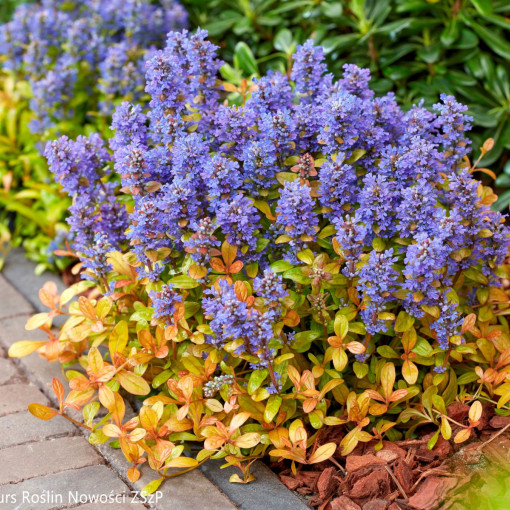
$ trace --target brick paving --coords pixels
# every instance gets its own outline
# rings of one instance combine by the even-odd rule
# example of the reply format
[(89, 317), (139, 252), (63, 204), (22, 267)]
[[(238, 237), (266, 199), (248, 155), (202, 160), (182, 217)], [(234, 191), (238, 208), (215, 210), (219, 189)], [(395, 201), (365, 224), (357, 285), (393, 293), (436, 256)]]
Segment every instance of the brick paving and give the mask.
[(129, 466), (118, 451), (90, 445), (79, 428), (59, 417), (49, 421), (38, 420), (29, 414), (26, 407), (33, 402), (49, 405), (54, 398), (51, 391), (51, 378), (61, 375), (59, 366), (41, 359), (36, 354), (16, 360), (6, 359), (6, 352), (11, 344), (19, 340), (41, 338), (39, 333), (25, 331), (24, 324), (35, 308), (0, 274), (0, 509), (19, 510), (50, 510), (73, 508), (84, 510), (146, 508), (161, 510), (231, 510), (241, 507), (231, 502), (201, 471), (197, 470), (166, 482), (153, 500), (142, 503), (133, 500), (133, 495), (155, 476), (146, 468), (141, 481), (134, 485), (127, 482), (125, 472)]

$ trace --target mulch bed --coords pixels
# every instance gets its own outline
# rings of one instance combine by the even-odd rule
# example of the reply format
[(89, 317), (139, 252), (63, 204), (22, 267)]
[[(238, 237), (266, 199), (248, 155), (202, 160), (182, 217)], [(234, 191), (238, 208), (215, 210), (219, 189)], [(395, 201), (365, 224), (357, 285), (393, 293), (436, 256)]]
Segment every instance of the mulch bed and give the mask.
[[(480, 423), (470, 443), (455, 444), (440, 437), (433, 449), (429, 450), (426, 445), (433, 432), (424, 435), (419, 439), (410, 439), (394, 442), (384, 441), (382, 449), (376, 452), (374, 448), (376, 443), (359, 443), (355, 450), (346, 457), (340, 455), (340, 447), (335, 454), (333, 460), (313, 465), (299, 465), (296, 475), (291, 472), (289, 465), (281, 462), (271, 465), (286, 486), (307, 498), (310, 507), (320, 510), (433, 510), (437, 508), (455, 510), (510, 509), (510, 435), (505, 432), (510, 425), (510, 417), (496, 416), (490, 406), (486, 406)], [(466, 405), (457, 403), (448, 407), (448, 415), (458, 422), (464, 422), (470, 408)], [(331, 427), (320, 436), (320, 444), (332, 441), (339, 443), (343, 434), (339, 428)], [(508, 506), (495, 506), (494, 501), (500, 499)], [(453, 427), (453, 438), (456, 431)]]

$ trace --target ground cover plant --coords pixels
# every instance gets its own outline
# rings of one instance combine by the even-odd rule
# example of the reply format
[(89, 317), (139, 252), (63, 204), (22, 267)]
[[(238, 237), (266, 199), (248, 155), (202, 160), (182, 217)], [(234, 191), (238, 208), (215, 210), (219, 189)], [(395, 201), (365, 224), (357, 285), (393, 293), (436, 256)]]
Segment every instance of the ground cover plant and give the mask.
[[(469, 106), (469, 113), (473, 118), (473, 129), (469, 135), (475, 146), (480, 146), (487, 137), (495, 138), (495, 148), (483, 157), (480, 167), (488, 166), (498, 174), (506, 168), (505, 176), (498, 181), (498, 188), (510, 186), (510, 164), (505, 168), (510, 147), (510, 90), (508, 86), (510, 69), (510, 46), (508, 42), (510, 6), (506, 0), (487, 1), (471, 0), (432, 1), (424, 0), (363, 0), (327, 1), (301, 0), (285, 2), (258, 0), (235, 2), (228, 0), (206, 0), (189, 0), (184, 0), (191, 23), (208, 29), (212, 39), (221, 45), (222, 57), (228, 62), (237, 62), (238, 68), (249, 74), (270, 69), (285, 69), (295, 46), (310, 37), (324, 47), (330, 71), (339, 77), (344, 63), (352, 63), (372, 70), (372, 89), (381, 94), (393, 89), (401, 104), (409, 107), (423, 97), (427, 108), (437, 102), (441, 93), (453, 94)], [(496, 205), (499, 210), (507, 209), (510, 196), (508, 191)], [(246, 53), (253, 55), (253, 61), (246, 62)]]
[(7, 110), (23, 112), (20, 133), (3, 138), (3, 159), (11, 157), (5, 170), (0, 170), (0, 176), (10, 175), (8, 185), (3, 187), (0, 199), (3, 217), (9, 216), (2, 224), (4, 230), (12, 230), (11, 239), (13, 245), (23, 244), (30, 257), (40, 263), (39, 270), (50, 267), (62, 270), (69, 259), (56, 259), (52, 252), (56, 247), (65, 248), (66, 231), (64, 219), (68, 203), (41, 160), (33, 164), (27, 162), (28, 157), (23, 149), (24, 167), (22, 172), (9, 172), (19, 161), (15, 154), (11, 156), (12, 146), (22, 144), (32, 150), (43, 151), (44, 142), (64, 132), (70, 136), (98, 131), (106, 137), (115, 104), (126, 99), (141, 102), (145, 100), (144, 83), (145, 61), (150, 52), (163, 45), (168, 31), (186, 26), (187, 15), (180, 4), (172, 0), (153, 2), (146, 0), (114, 1), (103, 2), (98, 0), (80, 2), (65, 0), (45, 0), (41, 2), (18, 5), (11, 21), (0, 26), (0, 62), (5, 76), (4, 83), (11, 83), (14, 78), (22, 94), (17, 96), (16, 107), (10, 106)]
[[(272, 72), (259, 79), (237, 85), (219, 82), (217, 50), (202, 31), (170, 33), (166, 47), (147, 62), (146, 89), (151, 98), (148, 108), (125, 102), (114, 113), (109, 151), (99, 135), (63, 137), (47, 145), (46, 155), (53, 174), (73, 199), (69, 222), (85, 279), (58, 296), (53, 285), (45, 285), (39, 296), (51, 311), (32, 316), (26, 328), (46, 331), (49, 341), (14, 343), (8, 354), (21, 357), (35, 351), (50, 361), (63, 363), (71, 390), (66, 397), (63, 383), (54, 380), (59, 410), (32, 403), (30, 412), (43, 420), (66, 414), (67, 408), (83, 409), (83, 423), (93, 443), (113, 442), (132, 464), (128, 479), (136, 480), (145, 461), (161, 476), (145, 488), (152, 492), (166, 478), (195, 468), (212, 457), (241, 468), (232, 482), (251, 481), (250, 464), (264, 456), (290, 462), (291, 471), (351, 453), (361, 443), (404, 439), (431, 429), (430, 449), (440, 440), (466, 441), (475, 434), (486, 403), (502, 415), (510, 414), (508, 299), (499, 279), (509, 277), (505, 261), (510, 237), (502, 215), (489, 209), (496, 196), (472, 176), (478, 162), (468, 160), (470, 118), (453, 96), (444, 95), (431, 112), (418, 105), (404, 114), (392, 94), (377, 98), (369, 88), (370, 72), (348, 64), (340, 81), (328, 74), (322, 49), (309, 41), (297, 48), (289, 73)], [(469, 405), (469, 413), (459, 422), (446, 411), (452, 402)], [(128, 395), (141, 399), (138, 416), (125, 420)], [(53, 317), (67, 316), (67, 323), (57, 331), (50, 329)], [(333, 428), (342, 438), (337, 442), (323, 440)], [(184, 455), (194, 442), (202, 448), (195, 456)], [(477, 156), (483, 156), (494, 144), (488, 139)], [(95, 418), (102, 405), (108, 412), (104, 418)], [(121, 176), (117, 189), (110, 174)], [(88, 295), (71, 300), (87, 288)]]

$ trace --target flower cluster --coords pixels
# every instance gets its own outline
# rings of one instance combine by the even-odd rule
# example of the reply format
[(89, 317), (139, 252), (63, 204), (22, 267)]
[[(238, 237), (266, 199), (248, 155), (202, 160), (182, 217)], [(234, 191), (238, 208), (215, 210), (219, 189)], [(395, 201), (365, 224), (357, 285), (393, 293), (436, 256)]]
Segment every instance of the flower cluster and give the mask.
[(115, 101), (121, 98), (139, 101), (144, 93), (145, 60), (153, 49), (162, 46), (168, 31), (185, 27), (188, 13), (174, 0), (162, 0), (157, 3), (145, 0), (89, 0), (83, 1), (43, 0), (35, 4), (23, 4), (16, 9), (12, 21), (0, 26), (0, 53), (5, 56), (4, 67), (29, 80), (33, 89), (32, 110), (36, 113), (31, 125), (33, 132), (41, 134), (57, 123), (74, 117), (81, 119), (91, 111), (99, 109), (102, 114), (110, 115)]
[(88, 137), (79, 136), (75, 142), (64, 136), (47, 144), (45, 154), (56, 180), (73, 199), (68, 220), (70, 227), (69, 236), (72, 240), (73, 249), (82, 256), (85, 268), (89, 269), (103, 282), (110, 265), (106, 261), (106, 254), (113, 249), (120, 249), (125, 243), (125, 232), (128, 226), (128, 218), (125, 207), (116, 199), (116, 183), (106, 181), (111, 172), (109, 166), (110, 156), (100, 136), (93, 134)]
[[(452, 96), (444, 96), (431, 114), (418, 105), (405, 114), (397, 106), (392, 95), (376, 99), (368, 87), (369, 72), (346, 64), (344, 78), (335, 83), (326, 72), (322, 51), (308, 42), (297, 49), (291, 79), (274, 73), (256, 83), (253, 94), (240, 106), (225, 106), (215, 81), (221, 63), (216, 56), (216, 47), (206, 40), (204, 30), (191, 35), (187, 31), (170, 33), (166, 48), (155, 53), (147, 62), (147, 91), (151, 97), (149, 114), (145, 115), (139, 106), (123, 102), (114, 114), (115, 137), (111, 142), (115, 170), (122, 177), (123, 190), (134, 198), (127, 236), (140, 263), (136, 271), (156, 283), (177, 253), (188, 253), (195, 265), (206, 268), (223, 240), (238, 249), (241, 261), (264, 269), (281, 259), (299, 265), (299, 253), (308, 249), (315, 255), (335, 245), (343, 265), (338, 268), (363, 298), (361, 317), (369, 334), (383, 334), (392, 328), (379, 314), (399, 306), (417, 318), (424, 317), (427, 307), (442, 306), (442, 296), (454, 287), (460, 271), (475, 267), (487, 278), (495, 280), (494, 269), (501, 265), (510, 241), (502, 217), (480, 201), (480, 188), (462, 161), (468, 145), (465, 135), (470, 119)], [(87, 232), (105, 232), (112, 246), (118, 247), (125, 220), (105, 220), (106, 210), (97, 219), (88, 214), (98, 200), (110, 204), (110, 197), (103, 197), (105, 183), (93, 202), (88, 197), (98, 182), (97, 169), (109, 157), (94, 137), (70, 142), (64, 138), (50, 145), (48, 162), (66, 190), (76, 195), (71, 223), (76, 231), (78, 251), (86, 244)], [(211, 317), (214, 334), (209, 339), (218, 346), (236, 338), (244, 338), (251, 353), (261, 355), (258, 342), (268, 344), (273, 336), (265, 314), (259, 314), (235, 295), (233, 286), (223, 281), (204, 301), (204, 311)], [(301, 115), (305, 105), (314, 113), (308, 118)], [(440, 347), (447, 350), (447, 341), (440, 340)], [(275, 92), (284, 83), (283, 94)]]
[[(147, 91), (151, 97), (148, 111), (126, 102), (114, 114), (111, 162), (104, 145), (94, 136), (72, 142), (65, 138), (51, 144), (47, 153), (50, 165), (62, 185), (74, 195), (72, 224), (76, 248), (86, 258), (93, 246), (101, 245), (96, 268), (89, 264), (87, 270), (114, 284), (115, 293), (80, 308), (83, 323), (73, 315), (60, 334), (60, 341), (38, 350), (49, 359), (78, 360), (89, 367), (87, 381), (72, 379), (73, 388), (96, 388), (114, 410), (115, 397), (105, 395), (120, 385), (135, 395), (155, 392), (145, 400), (139, 420), (151, 441), (131, 440), (119, 423), (103, 428), (105, 435), (116, 433), (126, 457), (139, 464), (145, 452), (156, 470), (186, 464), (172, 464), (175, 442), (187, 438), (204, 442), (203, 460), (214, 451), (232, 464), (243, 465), (273, 446), (270, 455), (307, 463), (321, 462), (336, 452), (337, 444), (322, 445), (308, 457), (306, 428), (348, 424), (341, 446), (343, 456), (353, 450), (358, 441), (381, 440), (390, 428), (393, 439), (425, 423), (439, 428), (446, 440), (452, 435), (444, 408), (455, 400), (483, 392), (492, 402), (499, 395), (507, 412), (506, 378), (510, 345), (507, 316), (510, 299), (497, 282), (510, 274), (505, 259), (510, 243), (510, 233), (501, 215), (489, 209), (496, 195), (473, 178), (465, 134), (471, 120), (453, 97), (443, 96), (431, 113), (419, 105), (404, 113), (391, 94), (377, 99), (369, 88), (369, 72), (347, 64), (343, 79), (335, 82), (326, 71), (322, 50), (309, 42), (297, 48), (291, 74), (271, 73), (227, 98), (233, 87), (218, 81), (217, 48), (206, 40), (204, 31), (194, 33), (170, 33), (166, 49), (156, 52), (147, 63)], [(103, 172), (117, 174), (123, 194), (118, 196), (104, 183)], [(110, 357), (95, 359), (98, 345), (109, 338)], [(115, 381), (106, 386), (94, 366)], [(460, 429), (459, 442), (468, 438), (472, 428)], [(103, 251), (109, 245), (114, 248), (104, 263)], [(121, 233), (127, 225), (125, 245)]]

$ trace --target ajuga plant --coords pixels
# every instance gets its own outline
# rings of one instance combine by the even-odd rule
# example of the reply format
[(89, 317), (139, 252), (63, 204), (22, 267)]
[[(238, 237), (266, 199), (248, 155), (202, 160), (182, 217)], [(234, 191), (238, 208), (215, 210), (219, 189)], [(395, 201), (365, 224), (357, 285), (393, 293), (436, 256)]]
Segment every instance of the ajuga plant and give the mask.
[[(199, 33), (170, 33), (167, 46), (147, 62), (146, 89), (152, 98), (147, 109), (124, 102), (113, 115), (112, 156), (97, 136), (52, 141), (46, 152), (52, 172), (73, 197), (71, 226), (86, 279), (58, 295), (50, 284), (39, 295), (51, 311), (32, 316), (26, 328), (47, 331), (48, 342), (17, 342), (10, 349), (11, 357), (37, 352), (48, 360), (81, 367), (65, 371), (71, 391), (65, 398), (62, 382), (54, 383), (60, 406), (58, 410), (32, 403), (30, 411), (44, 420), (80, 407), (93, 444), (115, 440), (132, 465), (127, 476), (134, 481), (141, 475), (137, 466), (146, 462), (161, 475), (145, 489), (154, 491), (165, 478), (193, 469), (210, 458), (221, 458), (242, 470), (231, 481), (251, 481), (250, 464), (263, 455), (309, 465), (349, 454), (360, 440), (382, 448), (382, 438), (396, 439), (432, 430), (431, 449), (440, 435), (462, 443), (475, 431), (485, 404), (497, 406), (497, 413), (509, 414), (510, 335), (507, 322), (508, 298), (499, 281), (509, 273), (505, 261), (510, 235), (501, 215), (489, 209), (496, 195), (473, 178), (466, 133), (471, 121), (455, 98), (445, 95), (431, 113), (418, 105), (403, 114), (391, 94), (376, 99), (369, 88), (370, 72), (347, 64), (342, 79), (335, 82), (324, 64), (322, 48), (307, 42), (296, 49), (290, 74), (273, 73), (238, 87), (217, 81), (216, 48)], [(468, 422), (455, 421), (448, 414), (448, 406), (455, 401), (471, 405)], [(343, 438), (339, 444), (324, 441), (324, 427), (340, 427)], [(126, 421), (124, 401), (137, 395), (139, 413)], [(105, 172), (121, 175), (120, 190), (106, 183)], [(53, 316), (69, 317), (58, 333), (50, 329)], [(203, 446), (194, 456), (183, 456), (184, 449), (195, 442)], [(101, 405), (108, 411), (103, 418), (94, 418)], [(88, 287), (88, 295), (70, 300)], [(240, 104), (228, 104), (226, 93)]]
[[(114, 105), (126, 99), (142, 102), (146, 100), (144, 89), (145, 59), (155, 48), (164, 46), (168, 30), (185, 27), (187, 14), (175, 0), (153, 2), (146, 0), (78, 1), (70, 0), (43, 0), (37, 3), (19, 5), (11, 22), (0, 25), (0, 62), (4, 71), (9, 74), (3, 82), (7, 83), (15, 79), (16, 87), (25, 91), (16, 104), (16, 110), (24, 114), (9, 119), (9, 136), (2, 140), (2, 159), (6, 160), (6, 173), (16, 166), (0, 194), (0, 217), (4, 232), (11, 230), (10, 245), (23, 245), (29, 257), (39, 263), (38, 272), (47, 268), (63, 270), (71, 259), (54, 256), (55, 248), (65, 252), (65, 243), (68, 237), (64, 221), (67, 202), (38, 157), (23, 149), (20, 160), (13, 153), (12, 147), (22, 142), (33, 151), (41, 150), (44, 141), (55, 137), (55, 133), (65, 133), (71, 136), (98, 130), (103, 134), (108, 131)], [(20, 118), (24, 123), (18, 136), (13, 132)]]
[(148, 0), (114, 0), (106, 2), (99, 0), (76, 1), (72, 0), (42, 0), (38, 3), (18, 5), (12, 20), (0, 27), (0, 53), (3, 57), (3, 67), (30, 81), (33, 93), (31, 107), (35, 114), (31, 127), (33, 132), (49, 137), (56, 132), (73, 133), (74, 126), (81, 127), (88, 122), (94, 124), (97, 116), (103, 121), (111, 112), (116, 99), (121, 98), (138, 101), (143, 96), (144, 74), (144, 64), (147, 54), (155, 47), (161, 47), (169, 30), (185, 27), (187, 16), (180, 4), (173, 0), (163, 0), (155, 3)]

